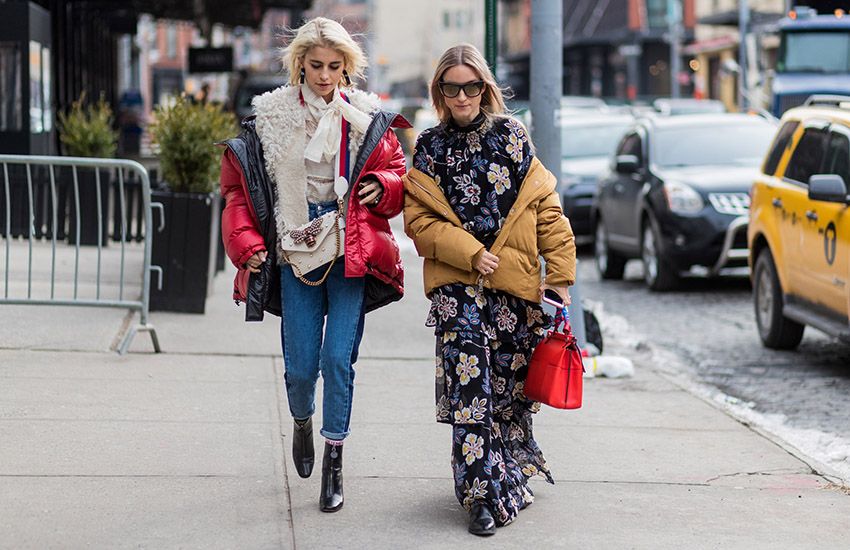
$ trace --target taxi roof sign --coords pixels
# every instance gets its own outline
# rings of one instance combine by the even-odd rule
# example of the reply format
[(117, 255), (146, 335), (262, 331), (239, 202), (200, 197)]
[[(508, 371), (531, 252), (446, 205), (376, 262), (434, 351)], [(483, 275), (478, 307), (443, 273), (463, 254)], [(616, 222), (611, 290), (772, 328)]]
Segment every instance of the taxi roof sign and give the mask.
[(813, 107), (819, 106), (822, 107), (834, 107), (842, 109), (850, 109), (850, 96), (838, 95), (812, 95), (805, 101), (804, 106)]

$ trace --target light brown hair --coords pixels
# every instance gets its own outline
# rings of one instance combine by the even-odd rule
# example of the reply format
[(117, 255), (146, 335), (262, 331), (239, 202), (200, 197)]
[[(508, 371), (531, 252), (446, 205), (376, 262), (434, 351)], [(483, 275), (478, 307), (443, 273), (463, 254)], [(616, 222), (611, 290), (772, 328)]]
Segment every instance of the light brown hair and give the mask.
[(465, 43), (450, 48), (444, 52), (439, 60), (433, 77), (430, 84), (430, 91), (432, 103), (440, 120), (446, 123), (451, 117), (451, 113), (439, 88), (439, 83), (448, 69), (460, 65), (466, 65), (478, 74), (484, 85), (481, 96), (481, 110), (488, 116), (496, 116), (505, 114), (505, 107), (502, 89), (498, 85), (486, 61), (480, 51), (473, 45)]

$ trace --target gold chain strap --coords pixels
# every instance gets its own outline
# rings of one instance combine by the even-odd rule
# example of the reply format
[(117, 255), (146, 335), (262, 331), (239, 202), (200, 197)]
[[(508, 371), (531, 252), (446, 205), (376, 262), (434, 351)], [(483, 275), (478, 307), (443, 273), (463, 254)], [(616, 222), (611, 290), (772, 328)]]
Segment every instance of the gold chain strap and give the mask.
[[(322, 277), (317, 281), (311, 281), (305, 278), (298, 268), (293, 263), (291, 266), (296, 277), (303, 283), (309, 286), (314, 287), (319, 286), (324, 283), (327, 279), (339, 255), (341, 244), (341, 239), (340, 235), (339, 222), (343, 209), (343, 199), (338, 197), (338, 209), (334, 223), (336, 238), (336, 251), (334, 257), (329, 264), (327, 269)], [(284, 256), (287, 262), (289, 261), (288, 255), (284, 253)]]

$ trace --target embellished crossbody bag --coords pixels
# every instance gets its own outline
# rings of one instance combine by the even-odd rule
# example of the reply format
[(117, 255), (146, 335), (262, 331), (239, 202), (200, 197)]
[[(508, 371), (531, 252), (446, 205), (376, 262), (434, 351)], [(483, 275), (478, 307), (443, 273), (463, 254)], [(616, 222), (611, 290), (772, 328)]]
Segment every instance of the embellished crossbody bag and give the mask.
[[(291, 267), (295, 276), (303, 283), (309, 286), (319, 286), (325, 282), (338, 258), (344, 255), (344, 233), (345, 223), (344, 198), (350, 186), (346, 176), (349, 172), (349, 146), (348, 123), (343, 118), (343, 137), (336, 165), (337, 174), (334, 183), (334, 191), (337, 196), (337, 210), (320, 216), (306, 224), (288, 231), (280, 238), (279, 245), (284, 259)], [(305, 275), (326, 264), (327, 268), (321, 278), (315, 281), (307, 279)]]
[[(295, 275), (301, 282), (310, 286), (318, 286), (325, 282), (337, 259), (344, 254), (344, 229), (345, 221), (343, 213), (344, 206), (342, 197), (337, 199), (338, 210), (323, 215), (315, 219), (308, 224), (288, 231), (280, 240), (280, 247), (282, 251), (284, 260), (290, 265)], [(323, 276), (318, 281), (311, 281), (304, 275), (326, 264), (328, 264)]]

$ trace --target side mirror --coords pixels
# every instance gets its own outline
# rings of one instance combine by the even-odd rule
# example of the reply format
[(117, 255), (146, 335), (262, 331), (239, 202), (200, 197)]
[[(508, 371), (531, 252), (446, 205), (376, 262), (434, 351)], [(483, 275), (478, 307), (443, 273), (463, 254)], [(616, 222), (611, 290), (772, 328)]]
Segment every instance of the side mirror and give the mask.
[(639, 167), (639, 161), (636, 155), (618, 155), (616, 158), (616, 172), (623, 174), (629, 174), (637, 172)]
[(811, 175), (808, 184), (808, 198), (812, 200), (844, 204), (848, 204), (848, 195), (847, 186), (844, 180), (841, 176), (833, 174)]

